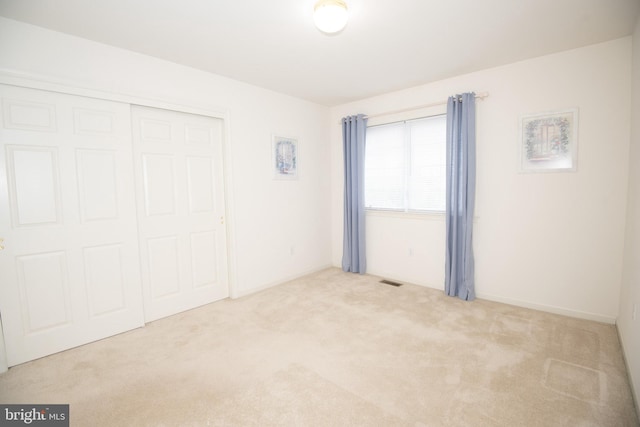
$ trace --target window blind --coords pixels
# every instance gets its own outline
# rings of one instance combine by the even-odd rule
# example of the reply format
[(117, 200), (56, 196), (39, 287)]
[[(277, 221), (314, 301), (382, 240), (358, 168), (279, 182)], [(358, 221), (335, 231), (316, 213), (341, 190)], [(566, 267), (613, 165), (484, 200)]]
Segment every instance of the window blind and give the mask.
[(403, 211), (444, 211), (446, 194), (445, 175), (446, 149), (446, 115), (441, 115), (421, 119), (369, 127), (367, 130), (365, 156), (365, 207), (372, 209), (383, 209)]

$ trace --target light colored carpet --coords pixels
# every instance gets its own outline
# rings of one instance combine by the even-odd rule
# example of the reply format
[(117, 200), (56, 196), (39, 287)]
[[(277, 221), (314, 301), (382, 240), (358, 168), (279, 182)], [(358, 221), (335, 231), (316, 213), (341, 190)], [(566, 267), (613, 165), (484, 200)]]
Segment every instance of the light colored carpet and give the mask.
[(238, 300), (225, 300), (158, 321), (133, 331), (15, 367), (0, 377), (0, 401), (4, 403), (70, 403), (71, 426), (516, 426), (639, 426), (615, 327), (476, 299), (470, 303), (447, 297), (440, 291), (408, 284), (398, 288), (378, 283), (378, 277), (347, 274), (338, 269), (329, 269)]

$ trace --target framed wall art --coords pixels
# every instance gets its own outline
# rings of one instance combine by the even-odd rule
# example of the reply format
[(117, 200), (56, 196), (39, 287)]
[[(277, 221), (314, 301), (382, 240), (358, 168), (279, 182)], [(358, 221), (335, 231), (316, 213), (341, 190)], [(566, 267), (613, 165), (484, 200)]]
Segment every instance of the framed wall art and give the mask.
[(298, 145), (298, 139), (276, 136), (274, 134), (272, 141), (272, 156), (271, 154), (272, 167), (274, 174), (274, 179), (297, 179), (298, 175), (299, 158)]
[(522, 116), (520, 124), (520, 135), (519, 166), (520, 172), (543, 172), (576, 171), (577, 165), (577, 152), (578, 108)]

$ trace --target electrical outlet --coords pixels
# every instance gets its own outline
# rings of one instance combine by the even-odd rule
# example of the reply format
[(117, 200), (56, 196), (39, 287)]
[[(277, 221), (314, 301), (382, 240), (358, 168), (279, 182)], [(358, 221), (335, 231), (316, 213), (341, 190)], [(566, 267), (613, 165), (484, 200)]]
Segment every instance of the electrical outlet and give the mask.
[(408, 254), (409, 256), (413, 256), (413, 248), (409, 248), (408, 250)]
[(640, 304), (636, 303), (633, 306), (632, 316), (632, 320), (636, 320), (637, 318), (638, 313)]
[(291, 246), (290, 249), (290, 255), (294, 255), (295, 251), (295, 247), (293, 246)]

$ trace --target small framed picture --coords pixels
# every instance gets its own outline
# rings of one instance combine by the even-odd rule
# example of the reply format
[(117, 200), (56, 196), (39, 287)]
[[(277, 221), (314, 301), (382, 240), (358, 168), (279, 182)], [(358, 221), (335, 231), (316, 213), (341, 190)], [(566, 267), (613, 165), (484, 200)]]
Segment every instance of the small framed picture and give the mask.
[(520, 172), (543, 172), (576, 171), (577, 165), (577, 142), (578, 120), (578, 108), (522, 116), (520, 126), (521, 142), (520, 140), (519, 166)]
[(298, 140), (296, 139), (278, 136), (273, 135), (272, 144), (272, 153), (271, 158), (274, 175), (274, 179), (297, 179), (298, 175), (299, 158), (298, 145)]

